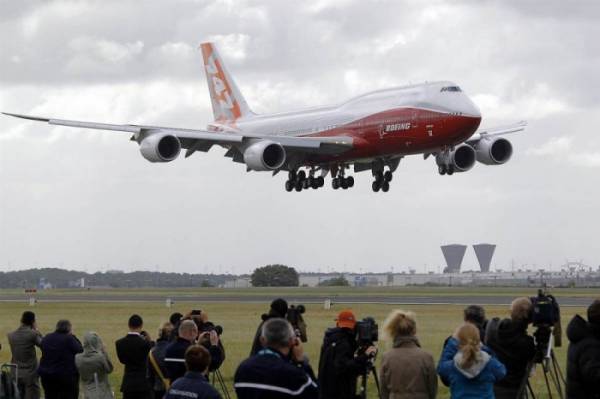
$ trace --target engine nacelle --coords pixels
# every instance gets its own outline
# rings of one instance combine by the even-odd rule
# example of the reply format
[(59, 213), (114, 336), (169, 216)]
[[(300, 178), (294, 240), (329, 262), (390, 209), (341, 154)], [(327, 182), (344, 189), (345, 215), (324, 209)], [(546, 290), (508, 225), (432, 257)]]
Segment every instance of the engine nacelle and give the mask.
[(447, 167), (452, 166), (453, 172), (465, 172), (469, 170), (474, 166), (476, 159), (475, 149), (469, 145), (464, 144), (457, 147), (453, 151), (445, 153), (439, 153), (436, 157), (436, 162), (438, 166), (443, 165)]
[(497, 165), (506, 163), (511, 158), (513, 151), (512, 144), (507, 139), (500, 137), (494, 138), (484, 138), (478, 141), (475, 146), (477, 161), (486, 165)]
[(147, 136), (140, 143), (140, 152), (144, 158), (151, 162), (169, 162), (175, 159), (179, 156), (181, 149), (181, 144), (178, 138), (172, 134), (164, 133), (155, 133)]
[(286, 160), (286, 152), (282, 145), (268, 140), (262, 140), (248, 146), (243, 153), (244, 161), (249, 168), (256, 171), (261, 171), (276, 170), (282, 167)]

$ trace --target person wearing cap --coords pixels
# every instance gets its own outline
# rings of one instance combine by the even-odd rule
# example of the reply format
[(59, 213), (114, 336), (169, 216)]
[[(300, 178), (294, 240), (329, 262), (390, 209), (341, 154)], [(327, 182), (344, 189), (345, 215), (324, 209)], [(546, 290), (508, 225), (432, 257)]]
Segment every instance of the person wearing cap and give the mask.
[(576, 314), (567, 326), (567, 336), (569, 340), (569, 344), (567, 358), (567, 372), (566, 391), (567, 399), (600, 398), (600, 299), (596, 299), (587, 309), (587, 320)]
[(375, 355), (377, 351), (376, 347), (359, 348), (356, 338), (355, 328), (356, 324), (356, 318), (352, 310), (342, 310), (336, 319), (336, 327), (326, 331), (320, 353), (318, 378), (319, 386), (319, 399), (356, 399), (356, 385), (358, 377), (365, 372), (370, 357)]
[(272, 318), (286, 318), (288, 310), (288, 302), (281, 298), (277, 298), (271, 302), (269, 312), (262, 315), (261, 318), (261, 322), (258, 327), (251, 347), (250, 356), (254, 355), (263, 349), (261, 341), (261, 334), (264, 323), (268, 320)]

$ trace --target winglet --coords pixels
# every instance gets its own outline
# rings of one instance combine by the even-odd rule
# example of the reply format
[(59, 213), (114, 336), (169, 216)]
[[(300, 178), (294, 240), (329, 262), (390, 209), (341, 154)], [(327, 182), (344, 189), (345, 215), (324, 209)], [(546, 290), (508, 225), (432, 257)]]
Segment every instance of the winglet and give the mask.
[(23, 119), (38, 121), (43, 122), (49, 122), (50, 120), (50, 118), (46, 118), (33, 116), (18, 114), (3, 112), (1, 113), (8, 116), (10, 116)]

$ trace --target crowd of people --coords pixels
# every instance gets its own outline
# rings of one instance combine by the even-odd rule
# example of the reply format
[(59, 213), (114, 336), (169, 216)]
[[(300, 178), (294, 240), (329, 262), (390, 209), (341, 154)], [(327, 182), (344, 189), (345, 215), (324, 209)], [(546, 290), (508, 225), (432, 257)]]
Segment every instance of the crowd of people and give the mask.
[[(361, 340), (357, 333), (359, 321), (351, 310), (343, 310), (337, 316), (335, 326), (325, 332), (318, 360), (318, 377), (314, 372), (295, 327), (285, 318), (289, 307), (284, 299), (276, 299), (260, 323), (248, 357), (236, 369), (233, 387), (239, 399), (305, 398), (310, 399), (356, 399), (360, 394), (362, 378), (377, 377), (382, 399), (411, 398), (434, 399), (438, 392), (438, 381), (449, 387), (452, 398), (522, 398), (523, 385), (532, 371), (538, 343), (527, 333), (535, 309), (530, 299), (523, 296), (512, 301), (509, 318), (487, 320), (483, 307), (472, 305), (464, 309), (464, 320), (445, 341), (438, 361), (420, 344), (415, 313), (399, 310), (392, 311), (383, 323), (383, 334), (390, 347), (382, 356), (379, 368), (375, 368), (376, 339)], [(225, 349), (220, 338), (221, 328), (210, 322), (206, 311), (194, 310), (185, 315), (176, 312), (160, 326), (155, 342), (145, 330), (142, 316), (132, 315), (128, 321), (128, 334), (115, 342), (118, 361), (125, 366), (120, 388), (124, 399), (178, 399), (183, 398), (216, 399), (222, 396), (208, 379), (210, 372), (217, 372), (225, 359)], [(39, 399), (41, 395), (40, 382), (46, 399), (76, 399), (81, 395), (86, 399), (109, 399), (115, 397), (107, 376), (113, 371), (113, 364), (99, 335), (94, 332), (85, 333), (82, 343), (73, 333), (69, 320), (58, 320), (54, 332), (44, 335), (38, 330), (34, 312), (27, 311), (22, 314), (19, 327), (7, 335), (13, 363), (18, 365), (18, 389), (22, 399)], [(600, 300), (595, 300), (587, 310), (587, 319), (577, 314), (568, 324), (567, 335), (569, 341), (566, 382), (567, 399), (600, 398)], [(42, 354), (38, 364), (36, 347), (40, 348)]]

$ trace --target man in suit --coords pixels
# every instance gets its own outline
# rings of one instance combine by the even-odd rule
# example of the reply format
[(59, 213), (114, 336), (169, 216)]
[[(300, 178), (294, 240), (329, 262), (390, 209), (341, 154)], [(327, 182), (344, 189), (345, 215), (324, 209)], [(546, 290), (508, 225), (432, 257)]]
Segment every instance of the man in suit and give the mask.
[(18, 365), (18, 387), (23, 399), (40, 399), (40, 394), (39, 377), (37, 371), (38, 363), (35, 346), (40, 347), (42, 339), (42, 334), (37, 330), (35, 316), (34, 312), (26, 311), (22, 314), (20, 327), (16, 330), (8, 334), (8, 340), (11, 348), (12, 356), (11, 362)]
[(127, 335), (116, 342), (116, 348), (118, 359), (125, 367), (121, 388), (123, 395), (123, 399), (151, 399), (152, 393), (150, 385), (147, 379), (147, 365), (148, 353), (154, 345), (147, 333), (143, 329), (143, 319), (138, 315), (132, 315), (128, 321), (129, 331)]

